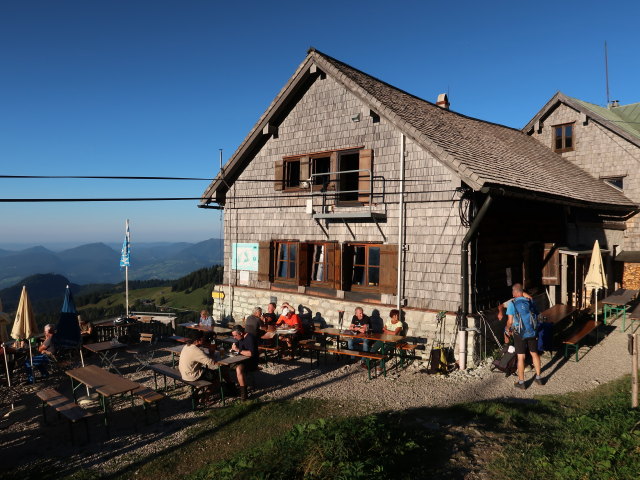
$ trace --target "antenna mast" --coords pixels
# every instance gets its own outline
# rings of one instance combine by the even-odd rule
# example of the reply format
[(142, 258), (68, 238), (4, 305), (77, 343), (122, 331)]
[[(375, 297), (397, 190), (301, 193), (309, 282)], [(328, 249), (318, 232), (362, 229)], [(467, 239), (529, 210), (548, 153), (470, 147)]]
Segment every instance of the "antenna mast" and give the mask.
[(604, 44), (605, 62), (606, 87), (606, 103), (608, 109), (611, 105), (610, 100), (609, 84), (608, 65), (608, 56), (607, 43), (605, 40)]

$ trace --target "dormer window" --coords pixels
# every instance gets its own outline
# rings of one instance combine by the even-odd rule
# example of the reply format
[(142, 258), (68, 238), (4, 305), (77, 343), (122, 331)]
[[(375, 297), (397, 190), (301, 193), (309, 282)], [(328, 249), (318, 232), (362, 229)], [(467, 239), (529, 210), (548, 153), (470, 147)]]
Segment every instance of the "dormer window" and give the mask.
[(556, 125), (552, 127), (554, 133), (553, 142), (553, 148), (556, 153), (560, 153), (574, 150), (574, 124), (572, 123), (570, 124)]

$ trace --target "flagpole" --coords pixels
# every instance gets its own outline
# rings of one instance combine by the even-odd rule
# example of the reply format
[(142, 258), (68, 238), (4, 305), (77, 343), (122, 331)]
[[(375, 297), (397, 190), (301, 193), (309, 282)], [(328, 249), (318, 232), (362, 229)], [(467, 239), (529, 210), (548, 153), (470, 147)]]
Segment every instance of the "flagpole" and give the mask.
[(128, 272), (129, 268), (127, 265), (125, 268), (125, 279), (126, 299), (126, 306), (125, 304), (126, 312), (126, 317), (129, 317), (129, 309), (128, 311), (129, 305), (129, 298), (128, 279)]

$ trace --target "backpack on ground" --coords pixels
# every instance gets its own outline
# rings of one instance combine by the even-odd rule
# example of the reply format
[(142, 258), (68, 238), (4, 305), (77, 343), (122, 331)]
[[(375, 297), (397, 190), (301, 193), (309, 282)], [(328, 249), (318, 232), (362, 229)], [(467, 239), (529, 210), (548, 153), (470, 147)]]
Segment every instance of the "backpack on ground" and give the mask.
[[(491, 368), (492, 371), (498, 370), (504, 373), (507, 377), (512, 375), (516, 373), (517, 369), (517, 356), (514, 349), (512, 345), (506, 343), (501, 350), (501, 358), (493, 361)], [(510, 346), (512, 351), (510, 353)]]

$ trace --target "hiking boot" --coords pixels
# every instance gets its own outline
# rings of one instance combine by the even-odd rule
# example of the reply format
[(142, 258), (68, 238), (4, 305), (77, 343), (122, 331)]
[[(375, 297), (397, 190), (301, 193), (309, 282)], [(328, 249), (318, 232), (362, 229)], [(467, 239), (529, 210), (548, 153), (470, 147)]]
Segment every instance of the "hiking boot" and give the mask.
[(544, 384), (542, 378), (536, 378), (538, 377), (534, 378), (534, 383), (537, 385), (543, 386)]
[(526, 386), (524, 382), (522, 383), (518, 381), (516, 381), (514, 385), (515, 385), (515, 387), (522, 390), (526, 390)]
[(241, 401), (245, 401), (248, 399), (247, 388), (246, 386), (241, 386), (240, 389), (240, 397)]

